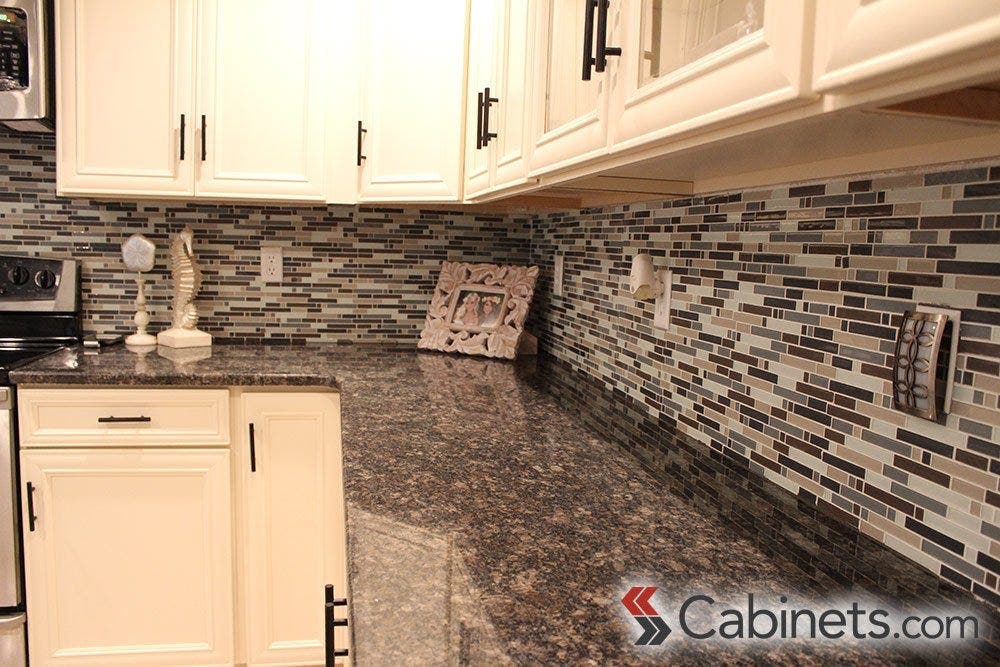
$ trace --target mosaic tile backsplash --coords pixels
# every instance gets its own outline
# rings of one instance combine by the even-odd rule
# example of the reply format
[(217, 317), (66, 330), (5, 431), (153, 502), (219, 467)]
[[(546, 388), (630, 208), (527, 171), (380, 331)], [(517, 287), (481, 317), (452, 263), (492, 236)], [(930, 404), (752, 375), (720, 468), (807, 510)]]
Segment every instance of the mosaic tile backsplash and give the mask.
[[(156, 265), (146, 281), (154, 333), (169, 325), (171, 285), (168, 255), (169, 237), (190, 223), (205, 280), (198, 301), (201, 328), (221, 338), (235, 340), (306, 341), (413, 340), (420, 332), (442, 259), (526, 264), (529, 251), (529, 220), (403, 209), (372, 209), (352, 207), (234, 205), (173, 202), (113, 202), (55, 197), (54, 141), (50, 136), (29, 134), (0, 134), (0, 252), (37, 253), (76, 258), (83, 263), (84, 316), (87, 329), (100, 333), (129, 331), (136, 285), (120, 261), (120, 243), (132, 233), (144, 234), (158, 245)], [(265, 283), (260, 277), (260, 245), (282, 245), (284, 256), (284, 283)]]
[[(1000, 606), (1000, 405), (1000, 166), (989, 163), (930, 173), (904, 173), (539, 216), (533, 227), (532, 262), (543, 266), (531, 326), (545, 351), (631, 402), (639, 402), (663, 431), (657, 446), (669, 448), (677, 433), (702, 443), (726, 459), (745, 461), (759, 474), (994, 605)], [(963, 310), (954, 407), (943, 426), (892, 410), (890, 360), (902, 313), (918, 303), (935, 303)], [(653, 329), (653, 304), (637, 302), (625, 290), (632, 255), (643, 250), (674, 271), (670, 330)], [(667, 467), (665, 453), (650, 445), (635, 452), (653, 472)], [(565, 255), (564, 297), (552, 293), (552, 264), (555, 254)]]

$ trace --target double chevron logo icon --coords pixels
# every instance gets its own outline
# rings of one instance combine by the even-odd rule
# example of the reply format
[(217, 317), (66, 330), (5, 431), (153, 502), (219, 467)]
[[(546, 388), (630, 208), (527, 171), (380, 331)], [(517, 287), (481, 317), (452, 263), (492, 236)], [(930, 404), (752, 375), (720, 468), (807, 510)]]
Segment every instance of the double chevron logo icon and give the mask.
[(669, 636), (671, 630), (652, 605), (650, 599), (659, 588), (654, 586), (632, 586), (620, 600), (626, 609), (641, 627), (642, 633), (634, 643), (638, 646), (658, 646)]

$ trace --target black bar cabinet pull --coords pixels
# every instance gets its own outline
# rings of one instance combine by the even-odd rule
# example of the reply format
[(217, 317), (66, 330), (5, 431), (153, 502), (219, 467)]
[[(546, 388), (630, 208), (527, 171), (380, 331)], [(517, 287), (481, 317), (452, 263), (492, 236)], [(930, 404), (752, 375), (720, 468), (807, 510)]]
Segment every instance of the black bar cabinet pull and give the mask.
[(597, 0), (598, 7), (597, 14), (596, 56), (593, 69), (597, 72), (604, 72), (607, 65), (607, 56), (621, 56), (623, 50), (619, 47), (607, 47), (607, 25), (610, 0)]
[(250, 461), (251, 472), (256, 472), (255, 440), (255, 428), (253, 423), (249, 423), (249, 439)]
[(206, 115), (202, 114), (201, 117), (201, 160), (205, 161), (207, 157), (206, 138)]
[(368, 131), (363, 126), (362, 122), (360, 119), (357, 124), (357, 166), (361, 166), (366, 157), (362, 152), (362, 141), (363, 135)]
[(598, 4), (598, 0), (586, 0), (585, 21), (584, 27), (583, 54), (582, 79), (586, 81), (591, 80), (591, 74), (595, 61), (593, 53), (594, 12)]
[(335, 632), (335, 627), (344, 627), (348, 625), (348, 619), (337, 619), (335, 615), (335, 608), (339, 606), (347, 606), (347, 598), (335, 598), (333, 585), (326, 585), (325, 590), (325, 603), (324, 607), (325, 621), (325, 667), (335, 667), (336, 658), (346, 657), (350, 654), (348, 649), (336, 649)]
[(186, 118), (185, 114), (180, 114), (180, 156), (179, 158), (182, 162), (185, 158), (186, 138)]
[(484, 102), (483, 92), (478, 93), (477, 112), (477, 150), (484, 148), (483, 135)]
[(106, 417), (100, 417), (97, 419), (98, 423), (146, 423), (151, 422), (151, 418), (147, 416), (123, 417), (108, 416)]
[(29, 532), (35, 532), (35, 525), (37, 517), (34, 511), (34, 503), (33, 498), (34, 490), (34, 486), (30, 481), (26, 483), (26, 493), (27, 509), (29, 524)]
[(489, 131), (489, 117), (490, 109), (492, 104), (499, 101), (497, 97), (491, 97), (490, 91), (490, 87), (486, 87), (483, 94), (482, 129), (482, 146), (487, 146), (491, 139), (496, 138), (497, 134)]

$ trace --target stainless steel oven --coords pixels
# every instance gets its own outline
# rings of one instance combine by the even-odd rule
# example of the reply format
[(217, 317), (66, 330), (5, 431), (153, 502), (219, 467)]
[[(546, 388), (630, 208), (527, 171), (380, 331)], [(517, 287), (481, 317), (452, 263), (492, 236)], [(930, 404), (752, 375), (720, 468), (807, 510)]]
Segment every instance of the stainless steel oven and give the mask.
[(0, 121), (14, 129), (28, 131), (48, 131), (54, 127), (54, 53), (53, 0), (0, 0)]
[(30, 620), (24, 599), (19, 495), (16, 417), (16, 388), (10, 381), (9, 372), (26, 363), (81, 340), (81, 319), (78, 266), (75, 261), (15, 255), (0, 255), (0, 667), (24, 667), (26, 663), (26, 625)]
[(17, 492), (13, 407), (13, 391), (10, 387), (0, 386), (0, 611), (0, 666), (22, 666), (26, 664), (25, 627), (25, 615), (23, 607)]

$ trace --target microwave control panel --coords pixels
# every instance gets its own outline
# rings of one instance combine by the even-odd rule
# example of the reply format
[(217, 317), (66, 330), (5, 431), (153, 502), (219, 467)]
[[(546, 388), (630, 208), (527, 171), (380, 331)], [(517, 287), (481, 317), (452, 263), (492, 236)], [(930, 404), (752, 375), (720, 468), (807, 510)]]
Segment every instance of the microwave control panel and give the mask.
[(17, 8), (0, 6), (0, 91), (9, 90), (25, 90), (29, 84), (28, 39), (27, 17), (24, 11)]

